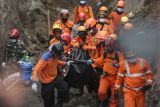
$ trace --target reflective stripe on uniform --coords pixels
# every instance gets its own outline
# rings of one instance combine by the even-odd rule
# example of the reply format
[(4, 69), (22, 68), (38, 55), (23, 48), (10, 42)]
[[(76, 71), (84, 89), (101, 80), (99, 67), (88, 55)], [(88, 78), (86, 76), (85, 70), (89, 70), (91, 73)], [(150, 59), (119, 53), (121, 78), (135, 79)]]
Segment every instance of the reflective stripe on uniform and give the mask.
[(129, 66), (127, 60), (125, 60), (125, 65), (127, 72), (127, 74), (130, 74), (130, 71)]
[(126, 85), (125, 83), (124, 85), (125, 87), (130, 89), (133, 90), (138, 91), (142, 89), (143, 87), (143, 86), (136, 88), (131, 87)]
[(123, 77), (124, 77), (124, 74), (118, 73), (118, 76)]
[(146, 75), (143, 73), (141, 73), (129, 74), (126, 73), (125, 76), (128, 77), (138, 77)]
[[(144, 73), (139, 73), (131, 74), (130, 71), (129, 66), (127, 60), (125, 62), (126, 71), (127, 71), (125, 74), (126, 77), (137, 77), (144, 76), (146, 74)], [(143, 61), (142, 59), (141, 61)], [(142, 63), (141, 62), (141, 64), (142, 64)]]

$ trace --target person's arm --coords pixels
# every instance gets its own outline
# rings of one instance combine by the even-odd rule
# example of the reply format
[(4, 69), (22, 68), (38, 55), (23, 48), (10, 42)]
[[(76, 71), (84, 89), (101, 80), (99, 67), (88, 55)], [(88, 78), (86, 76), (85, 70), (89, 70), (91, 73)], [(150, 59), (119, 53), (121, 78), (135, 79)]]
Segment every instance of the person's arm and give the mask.
[(121, 62), (120, 66), (117, 77), (115, 85), (115, 90), (119, 90), (121, 87), (124, 80), (125, 72), (126, 72), (125, 67), (125, 63), (123, 62)]
[(77, 21), (78, 12), (76, 11), (78, 11), (78, 7), (76, 7), (74, 11), (74, 21), (72, 22), (76, 23)]
[(97, 59), (93, 59), (93, 63), (96, 65), (98, 65), (103, 66), (104, 64), (104, 59), (105, 58), (101, 57)]
[(44, 69), (45, 69), (45, 68), (47, 65), (47, 61), (43, 60), (45, 59), (40, 59), (37, 64), (33, 72), (33, 81), (36, 81), (38, 76), (38, 73)]
[(153, 84), (153, 73), (151, 69), (151, 68), (147, 62), (148, 61), (145, 61), (145, 65), (146, 77), (146, 84), (151, 85)]
[(89, 7), (90, 11), (89, 9), (89, 14), (90, 18), (94, 18), (93, 11), (92, 12), (92, 7)]

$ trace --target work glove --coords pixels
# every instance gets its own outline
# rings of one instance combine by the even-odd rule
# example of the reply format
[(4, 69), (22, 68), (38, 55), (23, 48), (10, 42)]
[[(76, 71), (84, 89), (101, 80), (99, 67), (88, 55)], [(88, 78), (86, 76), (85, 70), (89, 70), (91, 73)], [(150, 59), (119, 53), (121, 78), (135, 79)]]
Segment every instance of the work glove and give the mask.
[(32, 85), (32, 90), (35, 92), (37, 92), (38, 88), (37, 82), (36, 84), (35, 81)]
[(87, 65), (89, 65), (93, 64), (93, 60), (89, 59), (88, 61), (87, 59)]
[(114, 99), (117, 100), (119, 99), (119, 94), (118, 90), (115, 90), (114, 93)]
[(141, 91), (145, 92), (149, 90), (152, 86), (149, 84), (144, 86), (143, 86), (141, 90)]
[(75, 62), (73, 61), (70, 61), (66, 62), (66, 65), (68, 66), (72, 65), (70, 64)]

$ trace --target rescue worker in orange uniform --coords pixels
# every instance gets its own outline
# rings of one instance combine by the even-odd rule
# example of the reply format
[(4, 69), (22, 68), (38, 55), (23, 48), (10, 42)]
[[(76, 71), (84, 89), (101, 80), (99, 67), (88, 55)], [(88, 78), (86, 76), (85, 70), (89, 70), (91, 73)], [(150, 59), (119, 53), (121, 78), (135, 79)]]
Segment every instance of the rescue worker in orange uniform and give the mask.
[(68, 96), (68, 85), (61, 77), (57, 76), (57, 66), (60, 65), (67, 65), (69, 66), (71, 62), (66, 62), (58, 60), (61, 54), (63, 53), (64, 49), (62, 45), (63, 44), (58, 43), (54, 43), (56, 44), (51, 45), (48, 51), (43, 54), (41, 58), (38, 62), (33, 72), (33, 82), (32, 87), (33, 91), (37, 92), (37, 78), (38, 76), (41, 84), (41, 94), (44, 101), (44, 107), (54, 107), (54, 88), (56, 87), (58, 90), (58, 103), (56, 104), (58, 107), (62, 107), (63, 102), (65, 101), (67, 96)]
[(112, 19), (109, 18), (108, 13), (109, 15), (108, 8), (105, 6), (101, 6), (103, 7), (100, 7), (99, 11), (99, 15), (100, 13), (104, 13), (106, 17), (105, 18), (106, 21), (109, 25), (110, 30), (110, 34), (114, 33), (114, 29)]
[(70, 35), (67, 33), (63, 33), (61, 36), (61, 41), (60, 41), (64, 48), (64, 54), (66, 54), (72, 50), (70, 50), (70, 46), (71, 40), (72, 40)]
[(124, 12), (124, 8), (125, 2), (120, 0), (119, 2), (118, 0), (116, 11), (111, 12), (111, 14), (109, 16), (110, 19), (112, 20), (114, 29), (114, 33), (116, 33), (118, 29), (120, 23), (121, 17), (125, 16), (127, 14)]
[(90, 38), (89, 40), (89, 37), (87, 36), (88, 34), (86, 28), (84, 26), (80, 26), (78, 29), (78, 35), (77, 33), (78, 36), (72, 40), (71, 45), (73, 47), (77, 48), (81, 48), (85, 51), (95, 49), (94, 47), (88, 46)]
[(93, 64), (93, 63), (97, 65), (103, 65), (103, 72), (101, 76), (99, 88), (98, 93), (98, 95), (101, 101), (101, 105), (102, 107), (106, 107), (105, 105), (105, 101), (107, 97), (107, 92), (110, 88), (111, 90), (111, 96), (110, 107), (119, 107), (119, 100), (115, 100), (114, 98), (115, 86), (115, 82), (117, 77), (119, 66), (119, 65), (124, 59), (122, 54), (114, 49), (115, 41), (113, 38), (110, 37), (105, 40), (105, 51), (103, 57), (101, 57), (97, 59), (91, 59), (87, 61), (87, 64)]
[(86, 22), (85, 24), (86, 18), (85, 13), (81, 12), (80, 14), (79, 12), (78, 19), (77, 23), (75, 23), (75, 26), (74, 24), (71, 34), (72, 39), (73, 38), (77, 36), (78, 31), (77, 30), (79, 26), (86, 26)]
[(52, 33), (49, 38), (49, 44), (53, 44), (55, 42), (59, 41), (60, 37), (61, 33), (62, 35), (62, 30), (59, 24), (54, 24), (52, 28), (52, 32), (50, 33)]
[(106, 17), (107, 17), (105, 13), (99, 13), (98, 18), (96, 25), (97, 30), (100, 31), (107, 31), (108, 33), (108, 35), (113, 33), (113, 29), (110, 25), (110, 20), (107, 19)]
[(86, 0), (80, 0), (80, 4), (75, 8), (74, 13), (74, 22), (75, 24), (78, 20), (78, 17), (79, 13), (83, 12), (84, 14), (85, 12), (86, 20), (90, 18), (94, 18), (93, 12), (92, 11), (92, 7), (87, 5), (86, 2)]
[(136, 57), (135, 53), (130, 51), (128, 51), (125, 55), (125, 61), (121, 63), (118, 74), (115, 86), (115, 99), (119, 99), (119, 95), (118, 90), (122, 87), (122, 83), (124, 83), (124, 107), (147, 107), (146, 105), (145, 96), (145, 92), (149, 90), (152, 86), (153, 82), (153, 74), (150, 67), (148, 63), (145, 59)]
[(62, 34), (62, 30), (60, 25), (58, 24), (54, 24), (52, 30), (53, 35), (48, 39), (50, 39), (49, 44), (51, 45), (57, 42), (61, 39), (60, 35)]
[(64, 33), (69, 33), (70, 34), (72, 30), (72, 28), (74, 25), (74, 23), (73, 22), (69, 20), (69, 11), (65, 9), (64, 9), (60, 12), (61, 14), (61, 19), (55, 22), (54, 24), (59, 24), (61, 26), (63, 33), (66, 32)]
[(90, 19), (86, 20), (86, 27), (85, 25), (89, 38), (90, 38), (94, 37), (98, 31), (96, 28), (96, 25), (97, 21), (93, 18), (88, 18)]

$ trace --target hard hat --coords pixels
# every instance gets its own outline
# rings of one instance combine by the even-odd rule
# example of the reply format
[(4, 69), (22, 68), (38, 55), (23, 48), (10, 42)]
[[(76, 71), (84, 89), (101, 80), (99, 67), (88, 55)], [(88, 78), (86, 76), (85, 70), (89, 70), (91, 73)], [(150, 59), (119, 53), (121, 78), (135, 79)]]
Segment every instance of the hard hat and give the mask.
[(117, 40), (117, 35), (116, 34), (112, 34), (108, 36), (112, 38), (115, 40)]
[(54, 44), (49, 47), (49, 50), (59, 55), (60, 53), (61, 55), (64, 51), (64, 48), (62, 44), (59, 42), (58, 42)]
[(118, 7), (124, 7), (125, 3), (123, 0), (119, 0), (121, 1), (118, 1), (117, 6)]
[(90, 19), (86, 20), (86, 26), (87, 28), (91, 27), (91, 28), (96, 25), (97, 21), (93, 18), (88, 18)]
[(12, 38), (18, 38), (19, 37), (19, 33), (18, 29), (12, 29), (9, 34), (9, 37)]
[(77, 30), (79, 31), (77, 32), (82, 32), (80, 31), (86, 32), (86, 28), (83, 26), (79, 26)]
[(63, 29), (61, 27), (60, 24), (53, 24), (52, 30), (58, 29), (61, 30)]
[(122, 16), (124, 17), (121, 17), (121, 23), (127, 23), (129, 20), (130, 19), (126, 16)]
[(105, 48), (105, 52), (109, 52), (109, 53), (114, 51), (115, 46), (116, 42), (113, 38), (109, 37), (105, 39), (104, 44)]
[(80, 12), (78, 16), (78, 19), (81, 20), (85, 20), (85, 13), (84, 12)]
[(66, 9), (62, 9), (64, 10), (61, 10), (60, 14), (61, 12), (61, 15), (69, 15), (69, 11)]
[(66, 41), (68, 43), (66, 44), (70, 44), (71, 40), (71, 36), (67, 33), (63, 33), (61, 36), (62, 40)]
[(103, 7), (100, 7), (99, 11), (106, 11), (104, 12), (108, 11), (108, 8), (106, 6), (101, 6)]
[(132, 30), (134, 27), (132, 23), (126, 23), (124, 26), (124, 30)]

